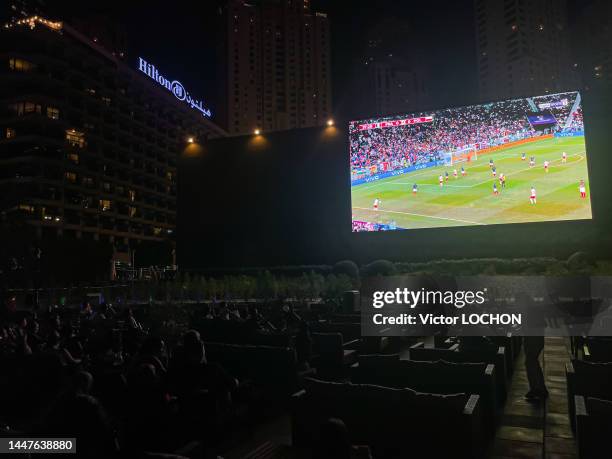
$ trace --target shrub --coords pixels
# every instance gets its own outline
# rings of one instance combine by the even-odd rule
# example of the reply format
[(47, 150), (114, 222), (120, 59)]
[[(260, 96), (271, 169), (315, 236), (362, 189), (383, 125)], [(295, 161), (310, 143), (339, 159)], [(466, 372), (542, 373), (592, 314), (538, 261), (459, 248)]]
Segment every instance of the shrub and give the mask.
[(571, 255), (567, 260), (566, 265), (567, 263), (567, 268), (571, 271), (581, 270), (588, 267), (594, 263), (591, 258), (586, 252), (578, 251)]
[(366, 265), (362, 268), (362, 272), (367, 276), (375, 276), (379, 275), (386, 276), (392, 275), (397, 273), (397, 269), (393, 263), (387, 260), (376, 260)]
[(344, 260), (336, 263), (333, 268), (333, 271), (335, 275), (343, 274), (354, 280), (359, 278), (359, 269), (356, 263), (350, 260)]

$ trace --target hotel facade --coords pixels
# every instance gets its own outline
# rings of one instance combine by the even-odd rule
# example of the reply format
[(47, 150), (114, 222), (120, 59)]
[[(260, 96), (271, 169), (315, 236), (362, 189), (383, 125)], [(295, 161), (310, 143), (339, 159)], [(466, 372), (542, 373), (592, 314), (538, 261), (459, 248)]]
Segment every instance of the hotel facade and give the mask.
[(212, 121), (210, 110), (170, 76), (171, 71), (158, 69), (144, 58), (123, 61), (68, 25), (35, 16), (5, 24), (0, 32), (0, 211), (4, 234), (42, 246), (79, 247), (79, 241), (106, 244), (115, 260), (130, 261), (139, 249), (166, 247), (166, 253), (173, 251), (176, 220), (177, 178), (177, 160), (189, 142), (204, 142), (208, 138), (225, 136), (226, 132)]

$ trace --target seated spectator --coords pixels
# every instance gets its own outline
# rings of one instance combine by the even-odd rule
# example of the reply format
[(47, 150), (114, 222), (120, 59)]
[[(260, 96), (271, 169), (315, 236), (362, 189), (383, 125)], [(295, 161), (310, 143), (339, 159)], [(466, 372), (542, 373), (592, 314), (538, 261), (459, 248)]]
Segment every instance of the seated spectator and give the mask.
[(80, 363), (79, 359), (74, 357), (62, 344), (60, 335), (58, 331), (54, 330), (50, 334), (47, 340), (46, 346), (45, 350), (47, 354), (53, 355), (57, 357), (63, 366), (72, 366), (76, 365)]
[(126, 308), (124, 318), (126, 327), (129, 329), (138, 330), (142, 330), (142, 326), (134, 316), (132, 308)]
[(72, 389), (74, 394), (89, 395), (93, 384), (93, 377), (90, 372), (84, 371), (79, 371), (72, 377)]
[(111, 319), (115, 317), (117, 313), (116, 312), (112, 305), (105, 302), (101, 302), (100, 307), (101, 315), (106, 319)]
[(320, 430), (319, 443), (317, 446), (316, 453), (313, 457), (320, 459), (357, 459), (355, 458), (371, 459), (371, 455), (368, 447), (356, 447), (351, 444), (348, 430), (345, 424), (342, 420), (335, 418), (331, 418), (323, 423)]
[(29, 322), (28, 331), (28, 342), (31, 348), (35, 351), (41, 350), (44, 343), (44, 339), (39, 335), (40, 329), (39, 321), (33, 320)]
[(178, 348), (172, 363), (170, 378), (172, 386), (178, 395), (190, 395), (203, 389), (220, 398), (231, 400), (231, 392), (238, 387), (238, 381), (227, 373), (220, 365), (207, 362), (204, 344), (201, 340), (199, 333), (195, 330), (190, 330), (184, 334), (182, 345)]
[(153, 365), (157, 373), (161, 378), (165, 378), (167, 372), (168, 358), (165, 342), (158, 336), (148, 335), (141, 347), (136, 360), (137, 364), (147, 363)]
[(264, 331), (264, 327), (262, 325), (263, 318), (255, 306), (248, 306), (248, 313), (245, 322), (245, 327), (247, 331), (253, 333), (260, 332)]
[(128, 381), (127, 431), (125, 439), (127, 449), (131, 451), (166, 451), (169, 445), (167, 433), (172, 424), (170, 400), (168, 393), (164, 389), (154, 364), (141, 363), (131, 372)]
[(83, 303), (81, 310), (81, 320), (92, 320), (96, 318), (96, 314), (90, 302), (88, 301), (87, 301)]
[(45, 435), (77, 438), (76, 457), (91, 459), (110, 459), (118, 456), (118, 444), (105, 411), (96, 398), (89, 395), (78, 393), (64, 401), (52, 417), (48, 419), (43, 431)]

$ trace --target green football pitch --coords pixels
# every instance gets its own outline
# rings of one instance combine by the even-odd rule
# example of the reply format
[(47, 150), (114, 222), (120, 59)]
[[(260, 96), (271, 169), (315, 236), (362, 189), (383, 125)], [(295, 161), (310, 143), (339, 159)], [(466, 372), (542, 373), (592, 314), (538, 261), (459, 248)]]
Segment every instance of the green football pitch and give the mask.
[[(548, 138), (515, 146), (478, 156), (476, 160), (449, 166), (438, 166), (355, 186), (351, 188), (353, 220), (385, 224), (394, 223), (397, 227), (406, 229), (564, 220), (592, 219), (584, 136)], [(580, 198), (579, 183), (581, 179), (585, 180), (587, 195), (586, 199)], [(530, 204), (530, 192), (532, 185), (537, 190), (537, 204)], [(500, 172), (506, 176), (506, 186), (502, 190), (498, 179)], [(490, 158), (494, 161), (498, 176), (493, 178), (489, 163)], [(439, 186), (439, 176), (449, 172), (449, 177), (443, 186)], [(376, 198), (381, 200), (378, 211), (373, 209), (373, 203)], [(529, 168), (530, 156), (535, 156), (536, 166)], [(545, 172), (543, 164), (546, 159), (550, 162), (549, 171)], [(497, 183), (499, 195), (493, 193), (493, 182)], [(412, 192), (413, 183), (418, 185), (418, 191), (415, 196)], [(567, 154), (567, 163), (561, 162), (564, 150)], [(462, 164), (467, 174), (462, 178), (460, 171)], [(458, 178), (452, 177), (455, 167), (458, 171)], [(521, 161), (523, 151), (528, 159)]]

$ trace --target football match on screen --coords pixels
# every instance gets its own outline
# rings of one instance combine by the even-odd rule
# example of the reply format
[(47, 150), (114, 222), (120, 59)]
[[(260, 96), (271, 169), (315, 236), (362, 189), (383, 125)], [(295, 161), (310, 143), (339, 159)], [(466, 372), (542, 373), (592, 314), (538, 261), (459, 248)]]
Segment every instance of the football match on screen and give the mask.
[(349, 124), (352, 216), (352, 231), (371, 231), (588, 219), (592, 218), (581, 96), (579, 92), (565, 92), (416, 114), (355, 121)]

